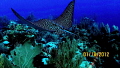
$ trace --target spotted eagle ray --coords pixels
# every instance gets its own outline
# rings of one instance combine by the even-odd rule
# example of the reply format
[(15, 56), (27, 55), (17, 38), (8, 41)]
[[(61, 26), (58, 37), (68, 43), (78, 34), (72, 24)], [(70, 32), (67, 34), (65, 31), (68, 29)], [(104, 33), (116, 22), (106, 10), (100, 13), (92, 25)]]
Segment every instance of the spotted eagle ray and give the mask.
[(36, 28), (34, 29), (42, 30), (46, 30), (55, 32), (57, 34), (61, 34), (67, 32), (68, 33), (72, 33), (67, 30), (67, 29), (71, 27), (72, 26), (73, 18), (74, 8), (75, 0), (74, 0), (70, 2), (65, 9), (61, 15), (55, 19), (51, 20), (52, 19), (41, 19), (35, 22), (32, 22), (25, 19), (13, 9), (11, 7), (11, 9), (13, 12), (20, 20), (21, 21), (25, 24), (28, 24), (26, 25)]

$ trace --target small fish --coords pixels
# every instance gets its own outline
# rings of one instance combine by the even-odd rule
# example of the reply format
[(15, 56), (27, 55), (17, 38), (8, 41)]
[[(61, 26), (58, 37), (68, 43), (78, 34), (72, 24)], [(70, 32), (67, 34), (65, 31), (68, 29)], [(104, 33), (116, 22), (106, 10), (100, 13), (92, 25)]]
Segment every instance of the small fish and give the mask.
[(66, 29), (70, 28), (72, 26), (73, 18), (74, 8), (75, 0), (74, 0), (72, 1), (71, 1), (61, 15), (57, 18), (52, 20), (50, 19), (41, 19), (35, 22), (32, 22), (25, 19), (13, 9), (11, 7), (11, 9), (16, 16), (25, 24), (28, 24), (26, 25), (36, 28), (34, 29), (42, 30), (46, 30), (55, 32), (57, 34), (61, 34), (67, 32), (68, 33), (72, 33)]

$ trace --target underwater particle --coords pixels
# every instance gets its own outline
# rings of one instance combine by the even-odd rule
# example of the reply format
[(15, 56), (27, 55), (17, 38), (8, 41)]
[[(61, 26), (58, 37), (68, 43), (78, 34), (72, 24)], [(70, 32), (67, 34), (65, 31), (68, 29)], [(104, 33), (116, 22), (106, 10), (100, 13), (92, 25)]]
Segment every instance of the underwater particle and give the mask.
[(78, 46), (83, 46), (83, 43), (78, 43)]
[(113, 27), (112, 25), (113, 31), (119, 31), (119, 30), (118, 26), (113, 25)]
[(97, 40), (94, 40), (94, 43), (97, 43)]
[(80, 68), (85, 68), (89, 67), (90, 63), (89, 61), (82, 61), (81, 65), (80, 63)]
[(43, 58), (42, 61), (44, 64), (45, 65), (49, 64), (46, 62), (50, 59), (46, 58)]
[(45, 41), (44, 37), (43, 39), (42, 37), (41, 41)]
[(3, 35), (3, 40), (8, 40), (8, 36), (6, 34), (4, 37)]
[(78, 43), (78, 48), (83, 51), (83, 50), (87, 48), (86, 44), (85, 46), (84, 43)]
[(85, 29), (81, 29), (80, 32), (83, 33), (81, 34), (85, 36), (88, 35), (87, 30)]
[(23, 30), (24, 29), (22, 25), (21, 24), (17, 24), (15, 29), (18, 30)]
[(120, 64), (120, 60), (116, 60), (117, 63)]
[(12, 20), (9, 22), (12, 24), (16, 24), (16, 22)]
[(93, 68), (93, 66), (91, 65), (87, 68)]
[(26, 35), (26, 37), (31, 38), (35, 37), (35, 35)]
[(7, 41), (3, 41), (3, 44), (9, 44), (11, 42)]
[(7, 30), (6, 33), (9, 34), (14, 34), (16, 30)]
[(12, 60), (12, 56), (9, 55), (8, 58), (8, 60), (12, 62), (13, 58)]
[(82, 51), (84, 48), (83, 45), (84, 47), (83, 43), (78, 43), (78, 46)]
[(108, 31), (109, 34), (110, 32), (110, 27), (107, 23), (106, 28), (107, 32)]
[(50, 53), (53, 48), (57, 48), (57, 45), (55, 45), (59, 43), (56, 42), (49, 42), (46, 44), (42, 46), (45, 48), (46, 48), (46, 46), (49, 51)]
[(3, 43), (0, 43), (0, 53), (4, 53), (8, 52), (8, 49), (10, 48), (5, 47)]

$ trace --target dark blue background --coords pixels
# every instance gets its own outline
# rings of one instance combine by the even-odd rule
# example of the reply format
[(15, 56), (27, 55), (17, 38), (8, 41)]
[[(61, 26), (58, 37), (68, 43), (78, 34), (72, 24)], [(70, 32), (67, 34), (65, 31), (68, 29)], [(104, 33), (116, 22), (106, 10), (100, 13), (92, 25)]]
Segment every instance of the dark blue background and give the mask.
[[(1, 0), (0, 3), (0, 16), (6, 16), (10, 19), (13, 20), (17, 19), (14, 15), (10, 9), (11, 8), (13, 8), (19, 13), (23, 16), (26, 17), (31, 13), (33, 13), (34, 14), (36, 18), (47, 18), (51, 15), (56, 17), (60, 15), (67, 5), (71, 0)], [(75, 5), (75, 11), (74, 18), (78, 20), (79, 21), (81, 17), (86, 16), (92, 18), (96, 17), (97, 21), (98, 22), (102, 22), (107, 23), (111, 25), (115, 24), (115, 25), (119, 26), (120, 20), (120, 0), (76, 0)]]

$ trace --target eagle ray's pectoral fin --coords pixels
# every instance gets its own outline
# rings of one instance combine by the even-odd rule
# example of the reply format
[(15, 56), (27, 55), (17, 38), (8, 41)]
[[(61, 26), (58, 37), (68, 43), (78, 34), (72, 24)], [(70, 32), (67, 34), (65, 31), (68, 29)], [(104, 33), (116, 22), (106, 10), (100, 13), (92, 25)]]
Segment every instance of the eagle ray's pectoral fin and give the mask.
[(18, 13), (13, 9), (11, 7), (12, 12), (14, 13), (16, 17), (18, 17), (19, 20), (20, 18), (21, 24), (27, 24), (27, 25), (39, 30), (45, 30), (45, 29), (38, 27), (37, 26), (32, 23), (34, 22), (31, 22), (25, 19)]
[(70, 2), (63, 12), (59, 17), (54, 20), (57, 24), (61, 25), (66, 29), (70, 28), (72, 26), (73, 18), (74, 8), (75, 0), (74, 0)]

